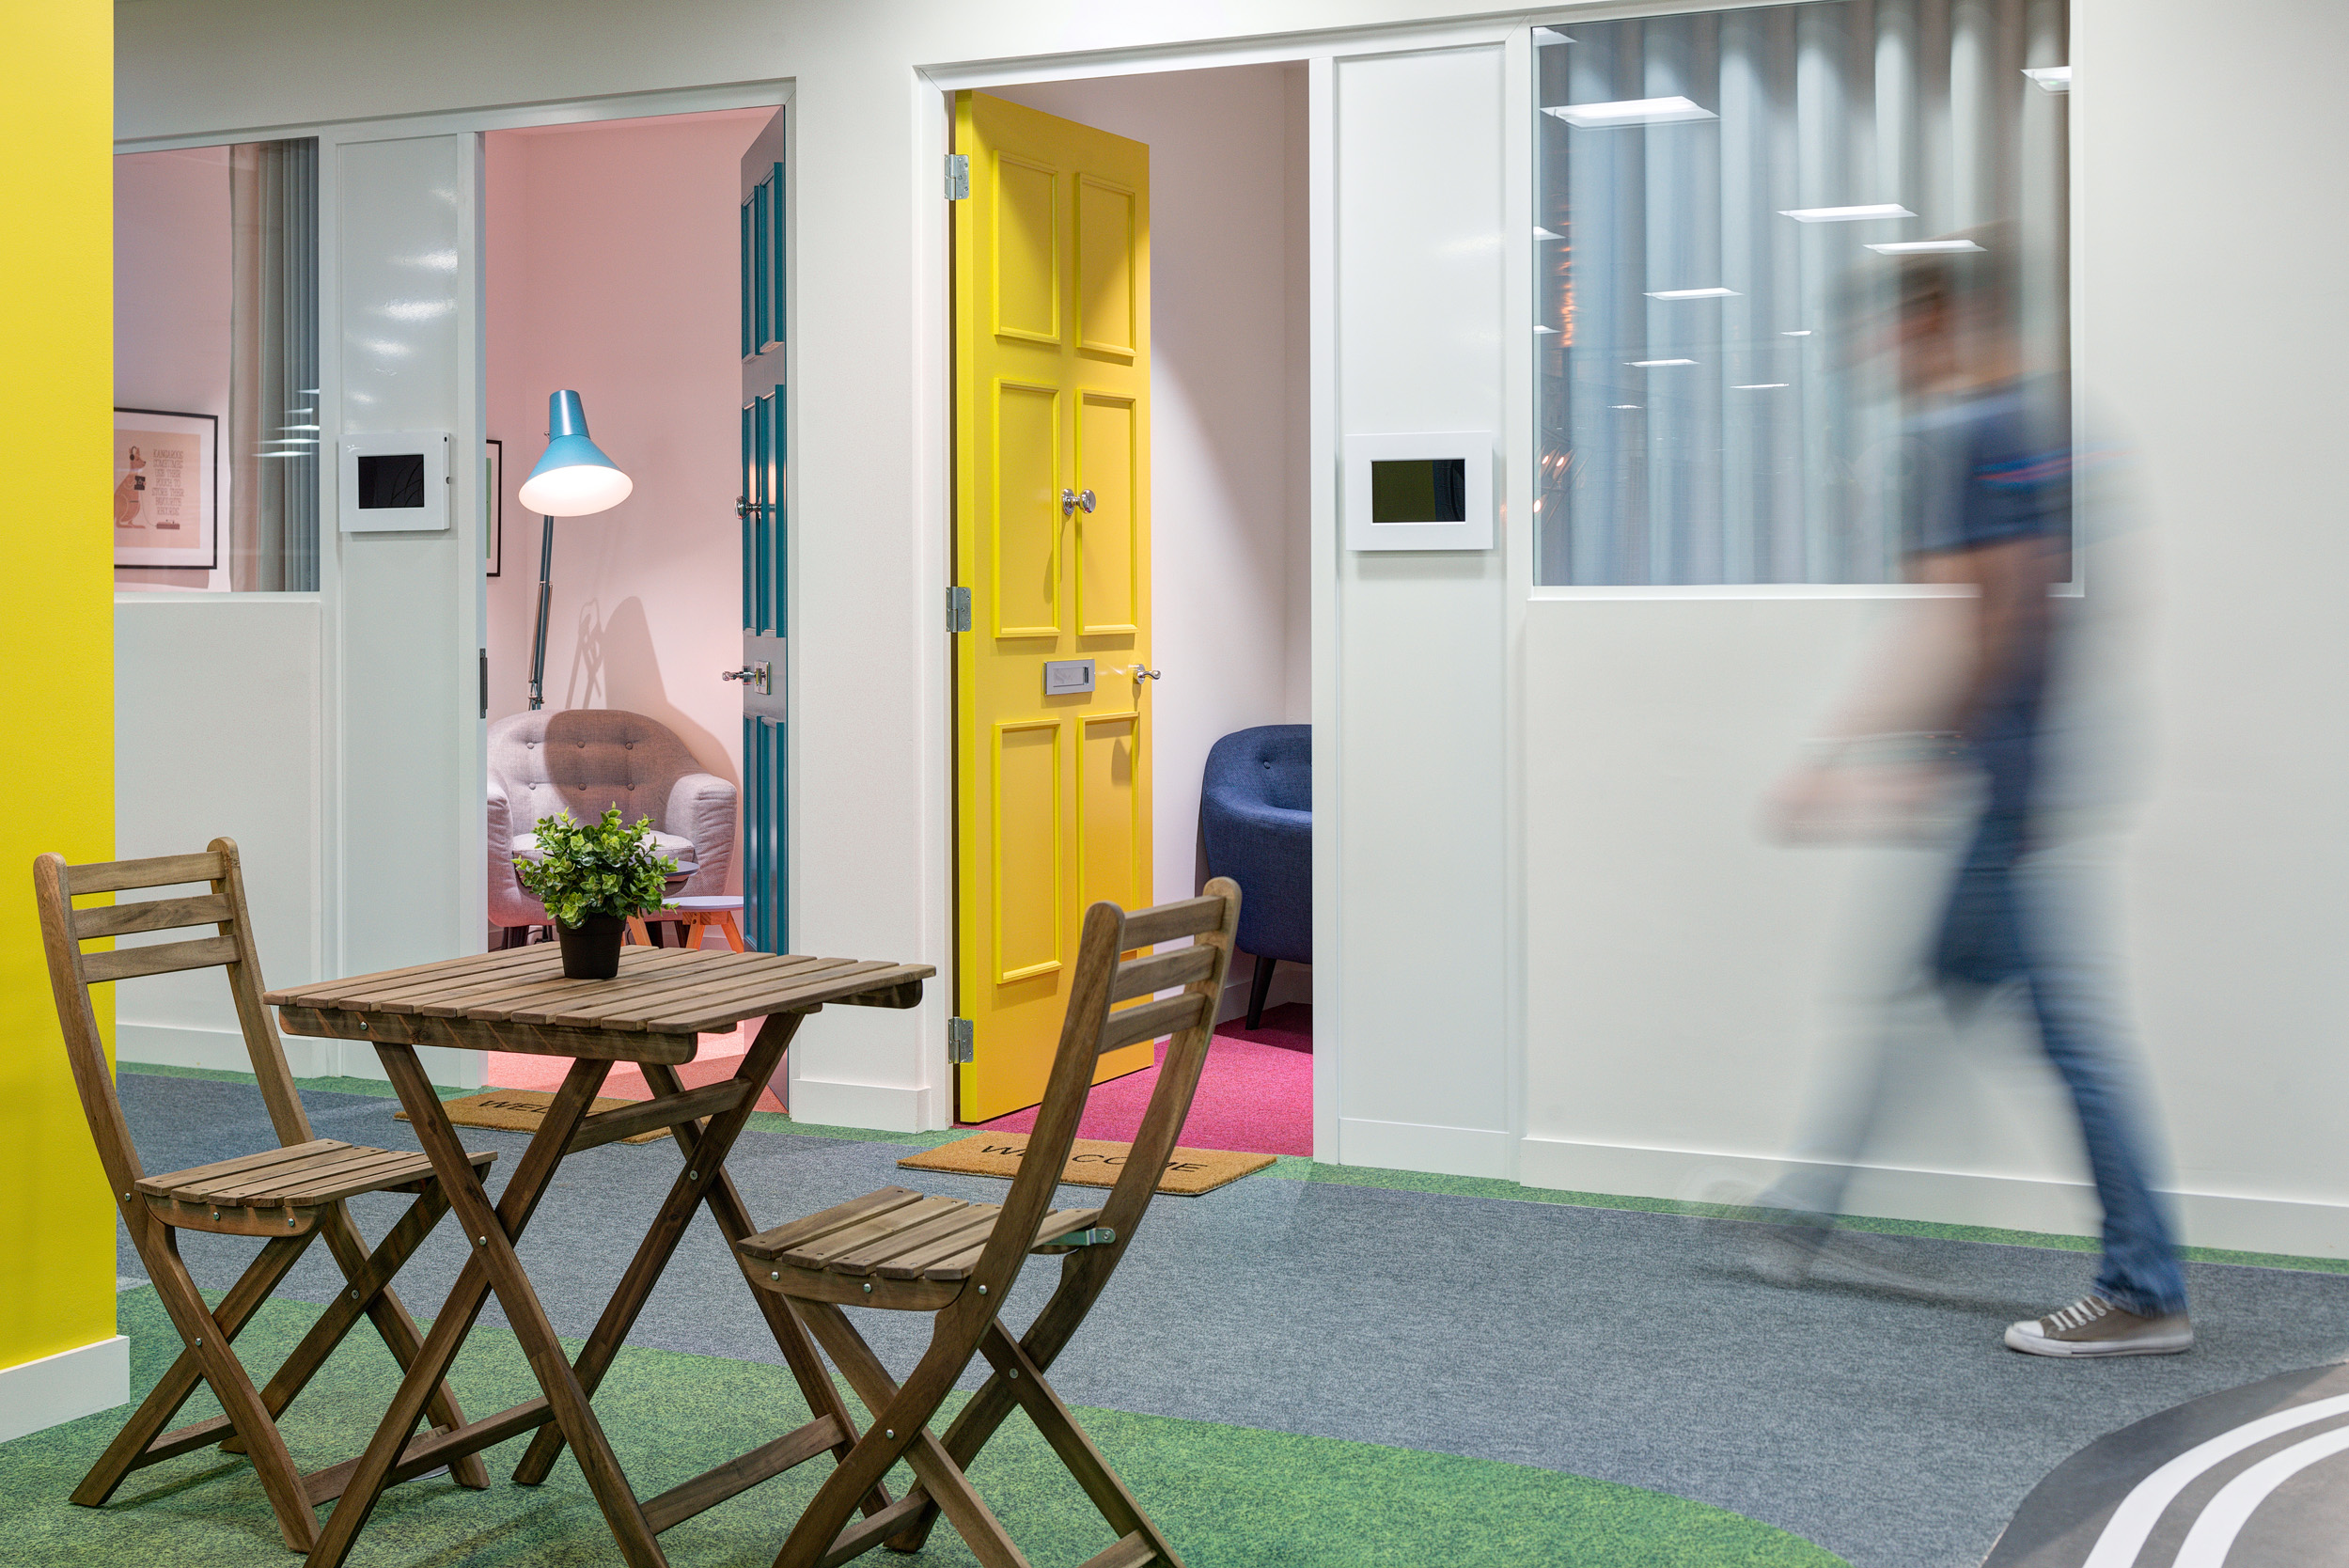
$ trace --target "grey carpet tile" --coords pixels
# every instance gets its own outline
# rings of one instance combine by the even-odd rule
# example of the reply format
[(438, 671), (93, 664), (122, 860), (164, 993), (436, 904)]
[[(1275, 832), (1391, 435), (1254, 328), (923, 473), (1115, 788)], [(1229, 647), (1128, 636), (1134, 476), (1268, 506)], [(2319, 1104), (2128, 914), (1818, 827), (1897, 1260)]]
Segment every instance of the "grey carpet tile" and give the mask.
[[(2014, 1355), (1997, 1342), (2004, 1324), (2068, 1301), (2084, 1289), (2093, 1260), (2079, 1254), (1950, 1241), (1887, 1240), (1902, 1284), (1871, 1283), (1831, 1263), (1808, 1289), (1764, 1284), (1746, 1263), (1754, 1228), (1661, 1215), (1288, 1181), (1249, 1180), (1198, 1199), (1163, 1199), (1055, 1378), (1073, 1403), (1500, 1459), (1659, 1489), (1730, 1509), (1804, 1535), (1864, 1568), (1971, 1568), (2018, 1504), (2048, 1469), (2091, 1440), (2186, 1399), (2349, 1356), (2349, 1277), (2189, 1264), (2200, 1343), (2185, 1356), (2073, 1364)], [(521, 1247), (558, 1331), (586, 1335), (678, 1170), (674, 1144), (608, 1145), (566, 1163)], [(730, 1168), (755, 1216), (773, 1224), (892, 1184), (993, 1200), (1004, 1183), (896, 1168), (904, 1146), (752, 1132), (739, 1143)], [(734, 1358), (780, 1359), (707, 1216), (694, 1226), (632, 1336), (637, 1343)], [(184, 1168), (267, 1144), (258, 1092), (240, 1084), (128, 1074), (121, 1093), (149, 1169)], [(319, 1135), (385, 1147), (416, 1147), (389, 1099), (309, 1095)], [(399, 1280), (413, 1309), (429, 1315), (447, 1291), (466, 1249), (446, 1221)], [(875, 1346), (902, 1372), (926, 1344), (926, 1317), (860, 1312)], [(201, 1283), (227, 1286), (252, 1246), (192, 1235), (182, 1245)], [(296, 1266), (280, 1294), (320, 1302), (337, 1279), (321, 1247)], [(1049, 1293), (1056, 1268), (1039, 1259), (1015, 1293), (1006, 1316), (1022, 1325)], [(468, 1147), (500, 1150), (495, 1191), (526, 1143), (524, 1135), (461, 1128)], [(354, 1205), (372, 1237), (405, 1200), (376, 1197)], [(1098, 1203), (1093, 1189), (1069, 1188), (1063, 1205)], [(123, 1239), (120, 1270), (144, 1272)]]

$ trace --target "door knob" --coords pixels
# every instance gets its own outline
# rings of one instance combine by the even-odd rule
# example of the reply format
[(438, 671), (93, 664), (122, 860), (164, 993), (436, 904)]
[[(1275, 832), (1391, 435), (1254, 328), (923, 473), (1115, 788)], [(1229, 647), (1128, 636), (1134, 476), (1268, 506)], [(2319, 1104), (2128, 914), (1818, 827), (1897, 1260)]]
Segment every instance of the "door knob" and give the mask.
[(1060, 498), (1064, 518), (1079, 509), (1088, 514), (1095, 510), (1097, 503), (1096, 494), (1089, 489), (1079, 491), (1063, 489)]

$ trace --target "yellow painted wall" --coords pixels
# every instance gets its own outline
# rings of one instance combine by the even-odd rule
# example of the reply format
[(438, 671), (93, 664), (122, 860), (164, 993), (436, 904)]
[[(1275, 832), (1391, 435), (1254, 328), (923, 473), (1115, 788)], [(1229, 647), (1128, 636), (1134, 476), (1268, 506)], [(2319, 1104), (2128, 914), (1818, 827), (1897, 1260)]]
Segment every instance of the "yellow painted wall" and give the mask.
[(0, 63), (0, 720), (8, 808), (0, 813), (0, 1369), (113, 1336), (115, 1217), (68, 1073), (39, 945), (30, 875), (34, 855), (53, 849), (76, 861), (111, 858), (114, 839), (113, 659), (110, 510), (113, 29), (112, 0), (0, 0), (8, 48)]

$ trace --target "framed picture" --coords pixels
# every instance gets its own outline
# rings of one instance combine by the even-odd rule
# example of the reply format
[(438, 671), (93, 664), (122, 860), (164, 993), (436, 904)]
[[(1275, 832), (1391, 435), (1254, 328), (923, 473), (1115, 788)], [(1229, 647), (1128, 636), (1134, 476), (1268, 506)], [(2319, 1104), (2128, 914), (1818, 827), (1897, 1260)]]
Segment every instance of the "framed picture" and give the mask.
[(115, 565), (208, 571), (217, 567), (218, 416), (119, 408), (115, 410), (113, 528)]
[(482, 510), (486, 575), (494, 578), (502, 573), (502, 440), (492, 438), (485, 442), (484, 478), (486, 489)]

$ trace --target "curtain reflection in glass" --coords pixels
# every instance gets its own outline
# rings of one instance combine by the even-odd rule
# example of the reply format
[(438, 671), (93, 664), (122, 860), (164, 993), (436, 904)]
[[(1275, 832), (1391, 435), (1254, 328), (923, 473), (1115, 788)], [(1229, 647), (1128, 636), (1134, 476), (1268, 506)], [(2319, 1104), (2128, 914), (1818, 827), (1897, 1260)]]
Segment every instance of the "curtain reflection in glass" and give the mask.
[(1542, 425), (1537, 579), (1543, 584), (1877, 583), (1903, 574), (1902, 409), (1884, 368), (1852, 346), (1882, 318), (1899, 249), (1999, 219), (2018, 237), (2022, 338), (2039, 372), (2061, 372), (2068, 355), (2065, 101), (2023, 73), (2067, 58), (2063, 0), (1826, 0), (1817, 3), (1538, 28), (1537, 364)]

